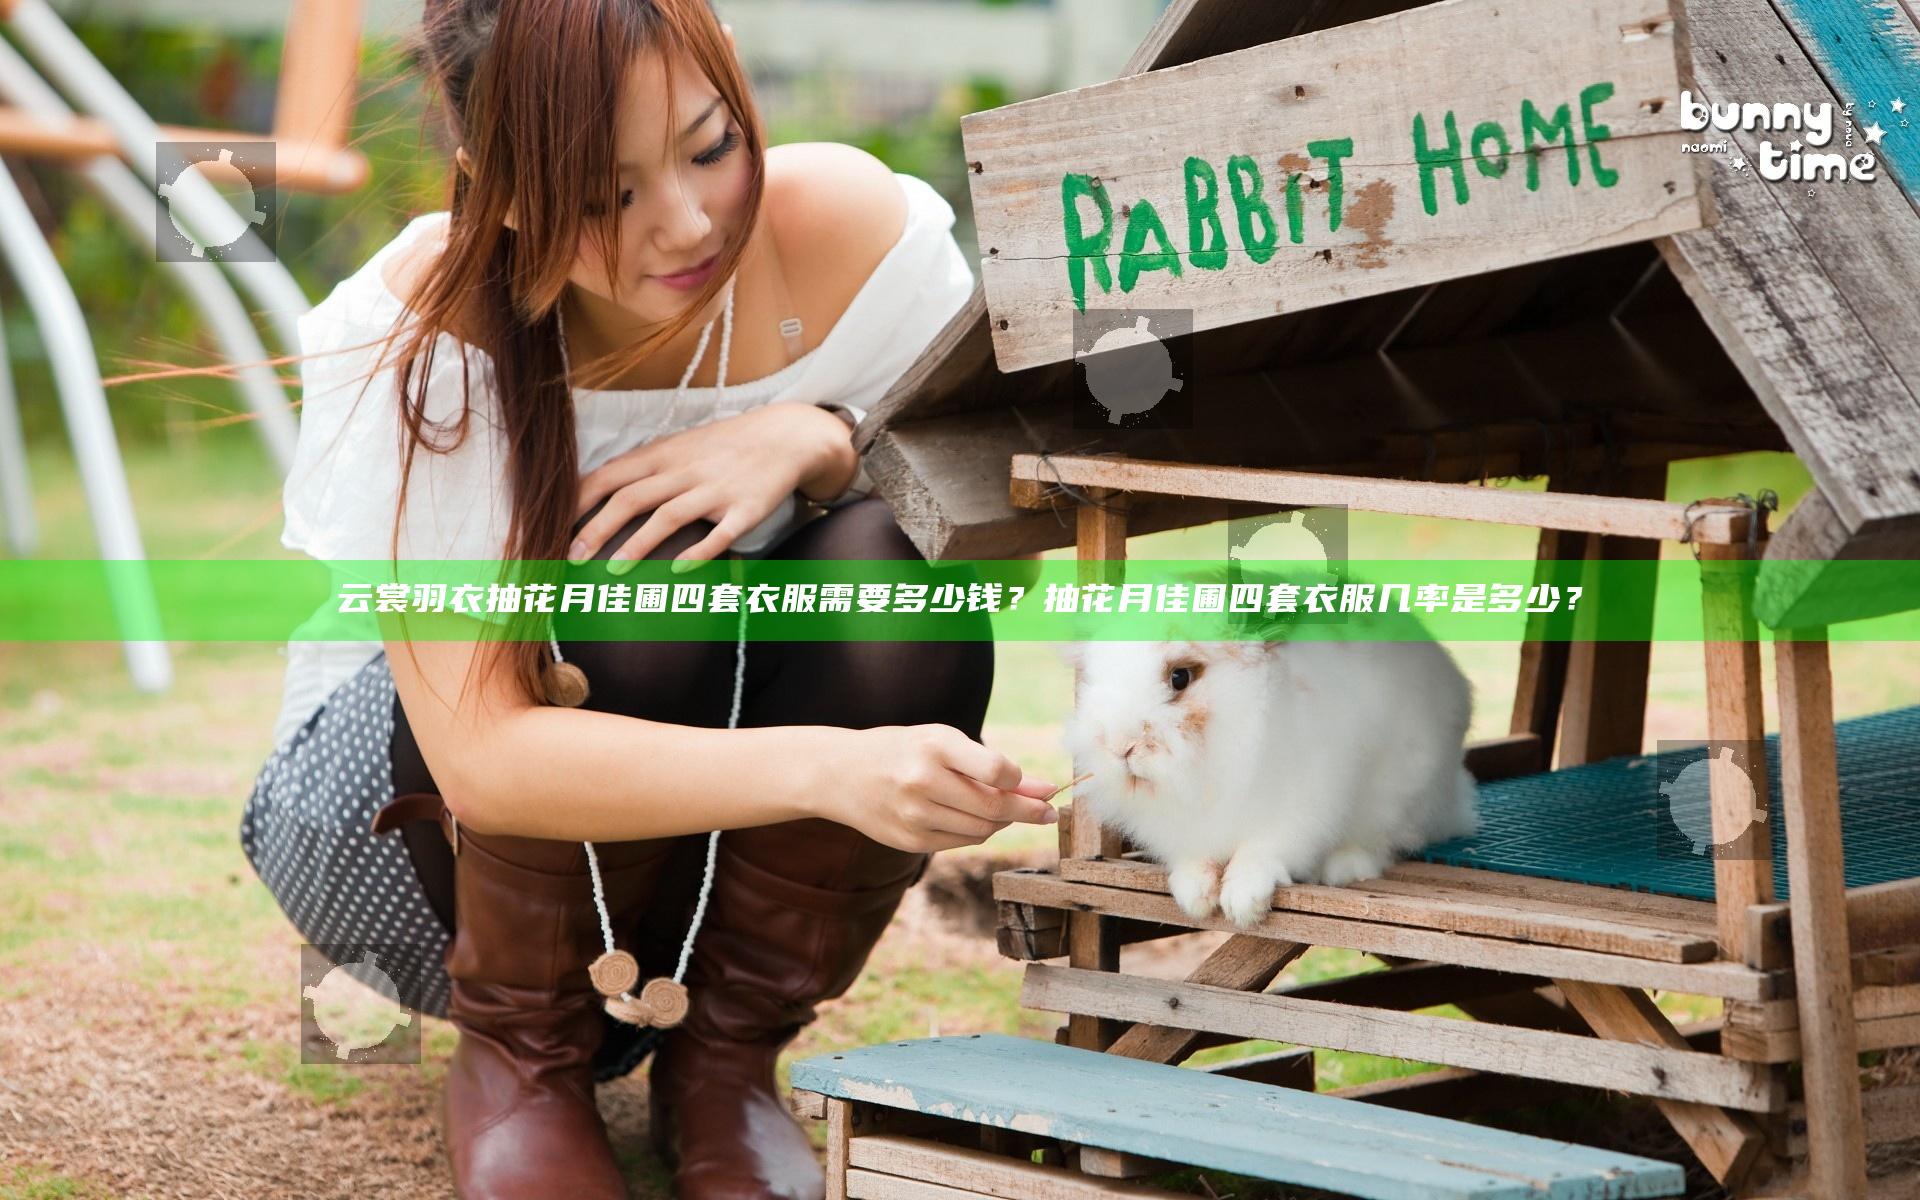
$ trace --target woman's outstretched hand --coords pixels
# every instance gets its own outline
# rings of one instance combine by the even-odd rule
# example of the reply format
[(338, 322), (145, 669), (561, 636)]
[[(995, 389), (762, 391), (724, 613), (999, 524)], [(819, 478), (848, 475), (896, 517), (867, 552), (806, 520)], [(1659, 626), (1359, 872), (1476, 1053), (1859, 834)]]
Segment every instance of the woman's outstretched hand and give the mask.
[(837, 740), (827, 757), (828, 769), (821, 797), (822, 815), (852, 827), (879, 842), (908, 852), (931, 852), (980, 843), (1012, 822), (1043, 824), (1057, 822), (1058, 813), (1046, 800), (1058, 790), (1055, 785), (1029, 776), (1017, 764), (950, 725), (922, 724), (828, 731)]
[(620, 574), (692, 520), (707, 519), (716, 528), (676, 557), (691, 566), (714, 558), (765, 519), (796, 489), (820, 501), (833, 498), (851, 481), (858, 467), (846, 423), (829, 411), (810, 404), (772, 403), (648, 442), (614, 458), (581, 477), (575, 521), (606, 497), (606, 503), (579, 532), (567, 555), (576, 564), (589, 560), (637, 514), (653, 512), (636, 533), (608, 556), (609, 570)]

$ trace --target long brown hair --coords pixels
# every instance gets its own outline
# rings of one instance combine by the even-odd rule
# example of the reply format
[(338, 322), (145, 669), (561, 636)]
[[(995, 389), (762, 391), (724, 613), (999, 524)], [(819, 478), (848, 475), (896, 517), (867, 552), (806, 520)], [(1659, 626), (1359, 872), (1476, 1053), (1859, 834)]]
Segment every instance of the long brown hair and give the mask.
[[(742, 258), (764, 194), (764, 137), (749, 83), (708, 0), (426, 0), (417, 49), (440, 96), (453, 142), (466, 149), (472, 171), (453, 170), (445, 250), (425, 267), (408, 302), (413, 318), (395, 331), (381, 359), (393, 361), (401, 420), (402, 491), (397, 509), (391, 553), (397, 560), (408, 478), (416, 452), (445, 453), (463, 444), (473, 414), (470, 398), (451, 423), (426, 421), (426, 393), (440, 334), (454, 332), (489, 355), (508, 454), (512, 520), (505, 557), (508, 562), (538, 560), (555, 576), (571, 536), (579, 476), (573, 404), (557, 334), (558, 306), (583, 237), (598, 243), (611, 277), (619, 254), (617, 221), (595, 221), (588, 209), (618, 212), (617, 99), (639, 54), (662, 51), (668, 95), (668, 129), (680, 127), (673, 103), (673, 64), (681, 53), (705, 73), (738, 123), (751, 165), (747, 219), (722, 251), (709, 283), (676, 319), (656, 334), (597, 363), (609, 378), (625, 371), (688, 327), (726, 285)], [(528, 692), (539, 698), (547, 645), (529, 618), (511, 639), (496, 643)], [(428, 439), (427, 426), (455, 437), (445, 446)], [(472, 394), (463, 355), (462, 379)]]

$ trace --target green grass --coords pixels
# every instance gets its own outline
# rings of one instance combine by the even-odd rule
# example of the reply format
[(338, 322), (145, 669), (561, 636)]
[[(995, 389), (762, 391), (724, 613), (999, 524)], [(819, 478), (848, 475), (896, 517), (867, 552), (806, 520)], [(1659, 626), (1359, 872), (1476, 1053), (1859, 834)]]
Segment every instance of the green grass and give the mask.
[(50, 1168), (16, 1166), (9, 1169), (0, 1170), (0, 1200), (111, 1200), (112, 1192)]

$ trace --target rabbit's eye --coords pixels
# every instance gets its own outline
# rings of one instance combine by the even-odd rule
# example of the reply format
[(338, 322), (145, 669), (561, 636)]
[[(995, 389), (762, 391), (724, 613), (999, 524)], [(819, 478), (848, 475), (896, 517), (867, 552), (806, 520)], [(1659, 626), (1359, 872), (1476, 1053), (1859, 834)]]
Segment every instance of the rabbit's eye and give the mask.
[(1194, 679), (1196, 672), (1193, 668), (1185, 666), (1173, 668), (1169, 676), (1169, 685), (1176, 692), (1183, 691)]

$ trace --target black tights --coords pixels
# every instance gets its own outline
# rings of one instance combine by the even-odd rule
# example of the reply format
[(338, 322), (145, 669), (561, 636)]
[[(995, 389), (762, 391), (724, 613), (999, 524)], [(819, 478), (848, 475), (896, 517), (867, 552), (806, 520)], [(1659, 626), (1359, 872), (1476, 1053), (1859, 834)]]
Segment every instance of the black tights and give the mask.
[[(993, 652), (982, 613), (968, 640), (912, 642), (856, 641), (773, 642), (753, 640), (750, 616), (740, 727), (810, 724), (851, 728), (928, 723), (950, 724), (978, 741), (992, 683)], [(586, 672), (591, 692), (584, 707), (680, 725), (724, 728), (730, 711), (735, 667), (735, 642), (654, 642), (636, 641), (562, 643), (562, 655)], [(916, 560), (922, 558), (881, 498), (870, 497), (824, 513), (792, 534), (768, 555), (779, 559)], [(792, 838), (833, 839), (849, 846), (837, 869), (806, 883), (851, 888), (899, 877), (898, 863), (868, 839), (830, 821), (802, 820), (722, 834), (730, 849), (771, 868)], [(444, 926), (453, 930), (453, 854), (435, 824), (417, 820), (402, 826), (403, 838), (430, 903)], [(437, 791), (396, 695), (392, 751), (394, 795)], [(705, 834), (683, 836), (661, 884), (660, 907), (689, 909), (705, 853)], [(698, 519), (666, 538), (647, 558), (670, 559), (712, 531), (712, 523)], [(594, 556), (602, 560), (639, 528), (647, 513), (632, 520)], [(680, 929), (682, 913), (669, 911), (648, 926)], [(862, 613), (840, 615), (839, 619), (858, 622)]]

